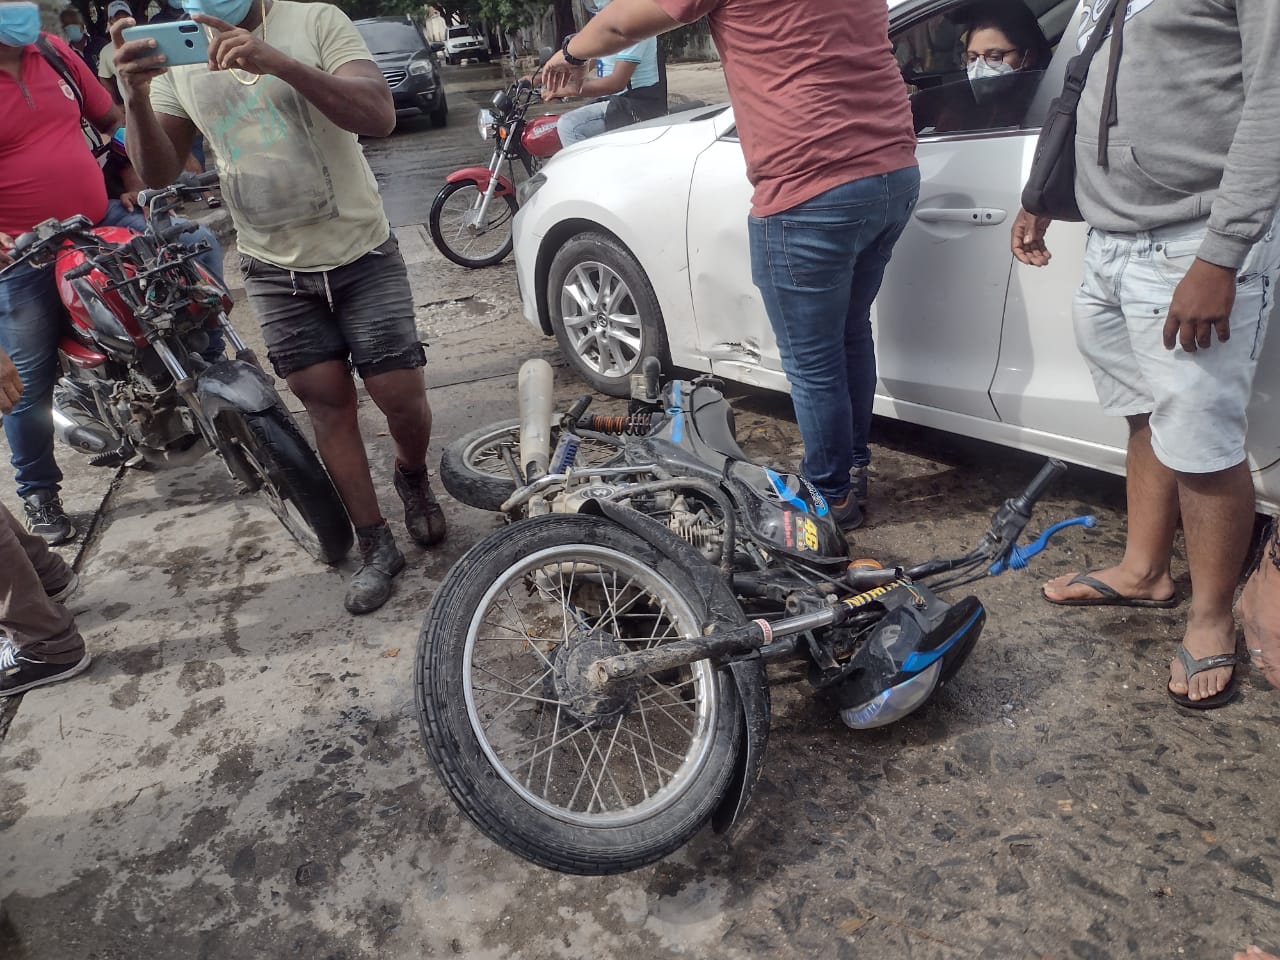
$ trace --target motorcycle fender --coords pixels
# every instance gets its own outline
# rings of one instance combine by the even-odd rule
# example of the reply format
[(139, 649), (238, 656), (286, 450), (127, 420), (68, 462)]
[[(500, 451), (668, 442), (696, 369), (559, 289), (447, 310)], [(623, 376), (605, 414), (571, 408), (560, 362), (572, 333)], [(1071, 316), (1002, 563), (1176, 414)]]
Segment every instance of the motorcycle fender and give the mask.
[[(453, 183), (475, 181), (480, 192), (487, 191), (493, 175), (489, 169), (481, 167), (471, 167), (455, 171), (446, 178), (448, 183)], [(498, 185), (495, 191), (495, 196), (515, 195), (515, 189), (511, 181), (503, 175), (498, 174)]]
[[(769, 733), (771, 712), (769, 691), (763, 663), (756, 661), (740, 661), (730, 665), (729, 669), (735, 683), (742, 712), (743, 736), (733, 776), (712, 817), (713, 828), (720, 833), (727, 831), (747, 807), (763, 767)], [(634, 510), (606, 502), (593, 500), (586, 502), (580, 512), (604, 516), (642, 537), (684, 568), (707, 605), (704, 614), (709, 622), (742, 623), (743, 614), (732, 592), (719, 572), (699, 551), (652, 519)]]
[(271, 378), (260, 369), (242, 361), (226, 359), (216, 362), (198, 376), (196, 383), (196, 393), (200, 400), (203, 411), (210, 419), (225, 409), (233, 409), (248, 413), (257, 413), (265, 411), (278, 403), (279, 398)]

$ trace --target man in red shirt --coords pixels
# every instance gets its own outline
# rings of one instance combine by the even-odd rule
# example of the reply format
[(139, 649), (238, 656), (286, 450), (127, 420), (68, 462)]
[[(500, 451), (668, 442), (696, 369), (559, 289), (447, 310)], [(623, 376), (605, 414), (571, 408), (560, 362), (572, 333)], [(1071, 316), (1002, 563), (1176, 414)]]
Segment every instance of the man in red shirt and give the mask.
[[(146, 225), (128, 197), (108, 199), (102, 171), (84, 135), (77, 95), (36, 47), (41, 17), (36, 3), (0, 1), (0, 193), (0, 346), (11, 356), (25, 387), (22, 397), (2, 420), (30, 530), (52, 543), (63, 543), (76, 533), (59, 500), (60, 472), (53, 453), (52, 392), (58, 371), (57, 346), (64, 314), (51, 271), (21, 265), (10, 268), (8, 251), (16, 237), (46, 219), (84, 215), (94, 223), (142, 229)], [(104, 133), (113, 133), (123, 121), (123, 113), (82, 60), (58, 38), (46, 36), (76, 82), (88, 118)], [(199, 260), (219, 278), (222, 274), (221, 254), (211, 233), (204, 226), (184, 238), (184, 243), (210, 242), (212, 246)]]
[(913, 209), (920, 190), (912, 118), (906, 89), (888, 39), (888, 15), (885, 0), (786, 0), (614, 0), (580, 32), (566, 39), (543, 73), (552, 89), (581, 82), (588, 61), (706, 16), (723, 65), (754, 196), (749, 223), (753, 279), (760, 290), (777, 340), (805, 447), (802, 473), (829, 501), (834, 517), (848, 530), (861, 524), (870, 458), (868, 438), (876, 377), (870, 310), (894, 246)]

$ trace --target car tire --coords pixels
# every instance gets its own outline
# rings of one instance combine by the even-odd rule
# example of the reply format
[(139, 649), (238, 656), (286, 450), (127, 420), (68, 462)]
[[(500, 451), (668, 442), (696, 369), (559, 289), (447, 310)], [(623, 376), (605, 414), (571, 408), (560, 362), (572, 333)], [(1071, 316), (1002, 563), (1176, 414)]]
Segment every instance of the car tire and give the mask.
[(448, 121), (448, 103), (443, 93), (440, 98), (439, 106), (429, 114), (431, 123), (434, 128), (442, 128), (446, 126)]
[[(654, 290), (638, 260), (617, 239), (603, 233), (589, 232), (577, 235), (562, 246), (552, 260), (548, 274), (547, 305), (552, 329), (566, 358), (581, 377), (597, 391), (615, 397), (630, 397), (630, 377), (648, 357), (656, 357), (666, 371), (671, 365), (663, 318)], [(597, 310), (603, 309), (600, 293), (614, 297), (614, 309), (605, 316), (590, 314), (580, 305), (588, 299)]]

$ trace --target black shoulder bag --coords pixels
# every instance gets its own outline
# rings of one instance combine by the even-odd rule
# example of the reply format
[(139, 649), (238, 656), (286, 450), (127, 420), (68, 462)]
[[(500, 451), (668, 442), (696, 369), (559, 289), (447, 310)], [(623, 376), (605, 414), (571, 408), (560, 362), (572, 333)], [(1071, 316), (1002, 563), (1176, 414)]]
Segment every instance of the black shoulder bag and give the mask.
[(1080, 222), (1084, 219), (1077, 204), (1075, 190), (1076, 171), (1075, 146), (1078, 107), (1085, 85), (1091, 62), (1105, 38), (1112, 21), (1118, 17), (1111, 53), (1107, 89), (1105, 93), (1100, 136), (1100, 164), (1106, 166), (1107, 130), (1114, 120), (1115, 102), (1114, 80), (1122, 45), (1122, 32), (1128, 0), (1109, 0), (1084, 49), (1068, 63), (1063, 91), (1050, 105), (1049, 112), (1039, 136), (1030, 172), (1021, 197), (1022, 207), (1030, 213), (1056, 220)]

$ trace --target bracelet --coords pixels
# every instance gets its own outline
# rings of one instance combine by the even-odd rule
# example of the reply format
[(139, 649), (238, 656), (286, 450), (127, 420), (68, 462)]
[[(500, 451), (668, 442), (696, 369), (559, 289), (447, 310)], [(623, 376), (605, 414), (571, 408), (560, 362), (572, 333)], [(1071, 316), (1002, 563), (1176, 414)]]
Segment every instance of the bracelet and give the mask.
[(570, 65), (576, 67), (586, 66), (589, 61), (585, 59), (578, 58), (570, 53), (568, 47), (570, 42), (577, 34), (569, 34), (563, 40), (561, 46), (561, 52), (566, 62)]

